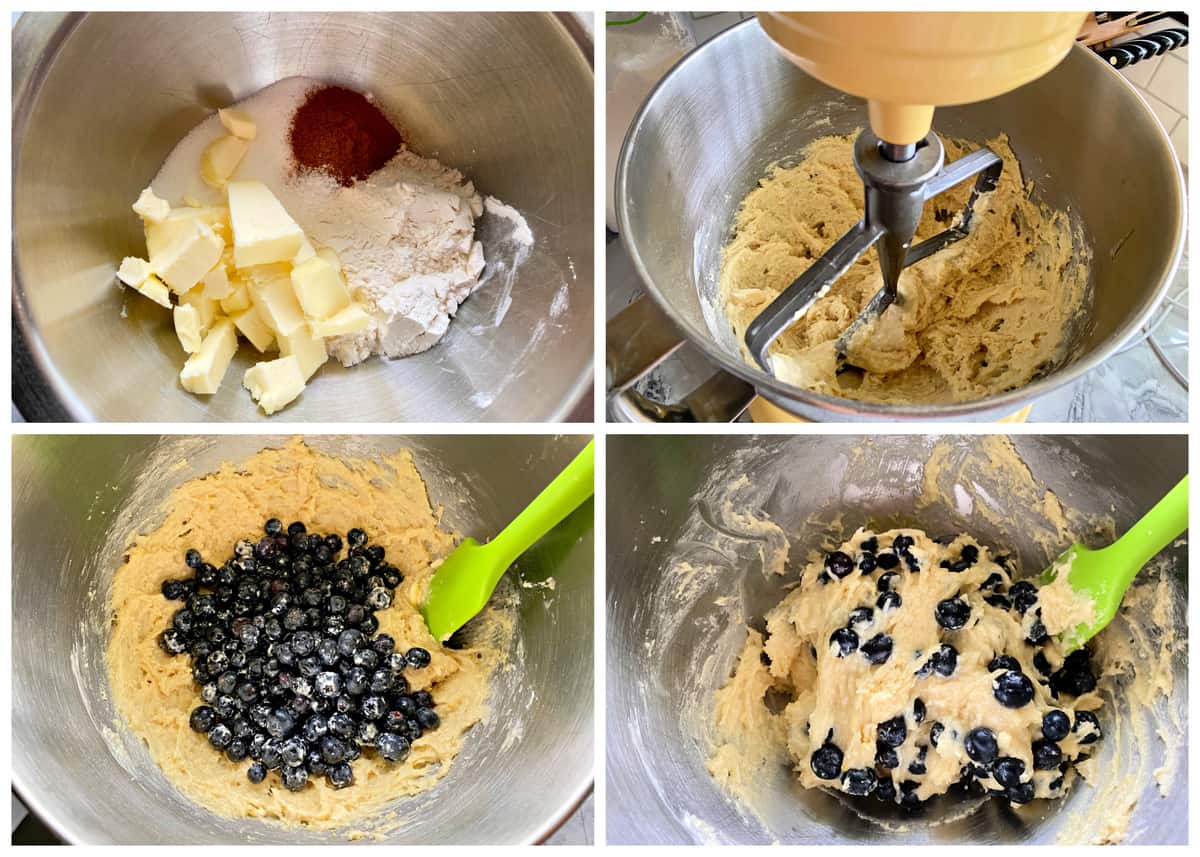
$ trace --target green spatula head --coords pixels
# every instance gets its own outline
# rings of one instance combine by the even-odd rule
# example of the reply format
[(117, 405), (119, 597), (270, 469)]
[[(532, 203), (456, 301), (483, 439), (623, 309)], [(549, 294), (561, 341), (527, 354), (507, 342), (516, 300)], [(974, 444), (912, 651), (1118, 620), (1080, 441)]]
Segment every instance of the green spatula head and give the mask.
[(594, 492), (594, 441), (590, 441), (581, 453), (494, 539), (483, 545), (470, 538), (465, 538), (437, 569), (431, 581), (422, 612), (431, 635), (443, 642), (484, 608), (502, 576), (517, 558), (588, 498)]
[(1090, 549), (1078, 543), (1067, 549), (1039, 579), (1039, 585), (1045, 586), (1053, 582), (1062, 569), (1066, 571), (1071, 589), (1092, 602), (1092, 620), (1063, 633), (1062, 639), (1067, 652), (1073, 651), (1104, 629), (1116, 615), (1124, 595), (1136, 575), (1152, 557), (1188, 529), (1188, 480), (1186, 476), (1169, 493), (1112, 545), (1102, 549)]

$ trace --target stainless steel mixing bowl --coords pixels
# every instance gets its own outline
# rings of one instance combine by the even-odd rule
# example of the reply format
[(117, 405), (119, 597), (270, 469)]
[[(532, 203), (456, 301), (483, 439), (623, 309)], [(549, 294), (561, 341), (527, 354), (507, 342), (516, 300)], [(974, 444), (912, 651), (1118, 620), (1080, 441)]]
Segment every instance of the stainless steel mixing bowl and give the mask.
[[(1138, 798), (1128, 841), (1146, 844), (1187, 843), (1187, 655), (1181, 643), (1170, 665), (1176, 683), (1159, 711), (1178, 715), (1179, 748), (1165, 751), (1151, 727), (1142, 746), (1132, 729), (1113, 734), (1111, 706), (1101, 712), (1108, 731), (1097, 758), (1097, 782), (1110, 775), (1120, 796), (1080, 785), (1063, 801), (1039, 801), (1017, 815), (993, 802), (962, 820), (950, 821), (945, 812), (909, 819), (907, 829), (891, 830), (864, 820), (831, 795), (799, 788), (786, 764), (763, 774), (772, 799), (758, 806), (763, 821), (740, 809), (706, 771), (712, 693), (726, 682), (745, 638), (746, 623), (761, 630), (763, 614), (781, 600), (797, 566), (835, 527), (838, 514), (846, 534), (861, 525), (912, 525), (938, 535), (965, 531), (1017, 555), (1026, 571), (1045, 568), (1047, 553), (1038, 536), (1057, 542), (1056, 531), (1032, 502), (1042, 491), (1021, 492), (990, 462), (976, 435), (956, 438), (938, 483), (945, 499), (921, 510), (922, 470), (936, 439), (919, 436), (610, 437), (607, 456), (607, 725), (606, 729), (607, 831), (608, 843), (889, 844), (1054, 843), (1059, 835), (1077, 840), (1118, 814), (1131, 795), (1129, 781), (1113, 774), (1116, 764), (1130, 764)], [(1039, 483), (1055, 491), (1065, 508), (1086, 516), (1111, 515), (1119, 532), (1133, 522), (1183, 476), (1187, 467), (1187, 437), (1017, 436), (1011, 440)], [(764, 575), (764, 535), (733, 519), (723, 501), (733, 497), (736, 512), (772, 519), (790, 537), (790, 575)], [(1171, 797), (1160, 798), (1151, 773), (1169, 753), (1178, 767)], [(1168, 548), (1171, 572), (1186, 593), (1186, 548)], [(1144, 715), (1122, 698), (1116, 705), (1123, 717)], [(895, 825), (906, 819), (882, 814), (876, 820)], [(1177, 619), (1182, 628), (1187, 604), (1179, 603)]]
[[(765, 398), (797, 416), (817, 420), (975, 417), (993, 419), (1013, 413), (1036, 397), (1077, 378), (1111, 355), (1144, 324), (1163, 296), (1182, 252), (1185, 221), (1185, 194), (1179, 164), (1161, 124), (1130, 84), (1087, 49), (1077, 46), (1059, 66), (1040, 79), (1003, 96), (980, 103), (937, 109), (934, 126), (939, 133), (981, 141), (1007, 132), (1026, 179), (1034, 181), (1041, 200), (1077, 213), (1094, 250), (1091, 281), (1095, 301), (1090, 319), (1079, 330), (1068, 362), (1023, 388), (970, 403), (921, 406), (891, 406), (850, 401), (792, 387), (748, 364), (720, 307), (718, 279), (721, 249), (727, 241), (737, 207), (773, 163), (795, 159), (810, 140), (833, 133), (849, 133), (866, 125), (865, 103), (820, 84), (781, 57), (754, 21), (729, 29), (681, 60), (648, 98), (626, 136), (617, 171), (616, 204), (622, 237), (648, 293), (673, 326), (667, 336), (686, 337), (716, 366), (750, 383)], [(621, 353), (620, 343), (609, 347), (645, 371), (667, 345), (651, 341), (648, 353)], [(627, 380), (634, 367), (613, 367), (610, 355), (610, 376)]]
[[(424, 354), (389, 363), (375, 358), (350, 370), (329, 363), (282, 418), (301, 421), (538, 421), (564, 418), (590, 384), (593, 334), (593, 81), (590, 40), (575, 18), (548, 14), (249, 13), (23, 14), (13, 35), (14, 399), (30, 420), (175, 421), (264, 419), (239, 383), (250, 355), (239, 355), (216, 396), (195, 398), (176, 381), (184, 359), (166, 312), (118, 289), (113, 273), (122, 256), (145, 254), (140, 224), (129, 208), (179, 140), (208, 114), (281, 78), (301, 74), (368, 91), (400, 118), (412, 148), (460, 169), (479, 189), (516, 207), (526, 216), (537, 242), (513, 281), (508, 307), (503, 271), (464, 304), (444, 341)], [(497, 258), (486, 229), (481, 230), (488, 258)]]
[[(284, 828), (258, 820), (221, 818), (198, 807), (168, 783), (138, 739), (119, 727), (108, 689), (104, 655), (110, 621), (108, 595), (127, 535), (149, 522), (178, 483), (281, 441), (272, 437), (25, 436), (14, 439), (14, 473), (12, 747), (14, 786), (28, 806), (65, 840), (77, 843), (333, 843), (346, 837)], [(510, 664), (491, 686), (490, 716), (472, 730), (450, 773), (435, 788), (390, 807), (405, 823), (385, 840), (397, 844), (533, 843), (549, 835), (574, 809), (590, 788), (593, 766), (593, 573), (592, 508), (590, 501), (518, 561), (515, 572), (526, 583), (555, 576), (556, 589), (517, 586), (519, 613)], [(433, 502), (445, 505), (445, 524), (478, 539), (498, 532), (585, 445), (584, 437), (310, 437), (315, 449), (366, 458), (403, 447), (411, 449)]]

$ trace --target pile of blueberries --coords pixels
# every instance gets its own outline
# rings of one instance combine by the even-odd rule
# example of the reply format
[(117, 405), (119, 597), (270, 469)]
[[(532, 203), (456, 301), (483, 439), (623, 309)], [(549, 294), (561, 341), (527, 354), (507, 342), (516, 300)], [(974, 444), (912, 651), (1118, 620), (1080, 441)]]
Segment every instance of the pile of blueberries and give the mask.
[[(876, 536), (863, 541), (855, 558), (841, 550), (827, 555), (817, 581), (826, 586), (854, 574), (869, 575), (882, 571), (876, 582), (877, 596), (874, 606), (863, 605), (851, 611), (846, 625), (832, 632), (830, 644), (839, 659), (860, 655), (871, 665), (885, 664), (893, 655), (893, 638), (882, 632), (867, 636), (877, 616), (902, 608), (902, 598), (895, 589), (901, 574), (921, 572), (920, 560), (911, 552), (915, 540), (903, 534), (896, 536), (888, 549), (881, 550)], [(831, 731), (809, 759), (812, 770), (820, 779), (840, 782), (842, 791), (859, 796), (871, 795), (913, 810), (921, 803), (914, 793), (919, 784), (913, 780), (900, 781), (898, 792), (889, 772), (900, 766), (897, 750), (909, 736), (905, 713), (878, 725), (875, 768), (843, 769), (843, 754)], [(1023, 672), (1020, 662), (1010, 655), (1000, 654), (987, 665), (995, 698), (1002, 706), (1017, 709), (1033, 703), (1035, 681), (1047, 687), (1052, 698), (1082, 695), (1097, 686), (1086, 649), (1070, 653), (1056, 671), (1040, 649), (1031, 659), (1039, 675), (1032, 678)], [(980, 726), (961, 738), (971, 763), (963, 766), (958, 785), (966, 790), (992, 778), (1001, 788), (989, 790), (1015, 803), (1027, 803), (1034, 798), (1034, 785), (1027, 777), (1023, 760), (1000, 755), (993, 730)], [(1074, 760), (1065, 760), (1058, 743), (1069, 734), (1083, 732), (1080, 743), (1087, 746), (1102, 737), (1098, 721), (1092, 712), (1076, 711), (1074, 722), (1066, 711), (1054, 709), (1042, 716), (1041, 737), (1032, 745), (1035, 770), (1059, 769), (1061, 775), (1049, 783), (1052, 791), (1062, 785), (1062, 775)], [(1037, 587), (1027, 580), (1009, 584), (1008, 574), (992, 573), (980, 586), (986, 606), (1018, 614), (1029, 646), (1042, 648), (1050, 639), (1041, 620)], [(946, 641), (928, 655), (916, 653), (914, 674), (922, 680), (953, 676), (958, 668), (958, 649)], [(967, 627), (973, 608), (961, 594), (940, 601), (933, 612), (939, 627), (952, 632)], [(979, 562), (979, 547), (964, 544), (958, 559), (942, 561), (941, 567), (951, 574), (960, 574)], [(907, 770), (915, 776), (925, 773), (924, 757), (929, 747), (921, 744)], [(914, 727), (924, 722), (927, 713), (919, 697), (908, 714)], [(930, 742), (936, 747), (946, 727), (936, 721), (930, 727)], [(1004, 557), (996, 561), (1004, 568)]]
[(202, 703), (190, 713), (191, 728), (206, 735), (211, 746), (235, 764), (250, 759), (246, 777), (258, 784), (274, 769), (288, 790), (302, 791), (311, 777), (323, 776), (332, 788), (350, 787), (354, 780), (352, 766), (366, 748), (390, 762), (404, 762), (415, 740), (440, 724), (428, 691), (411, 691), (403, 672), (428, 666), (432, 655), (422, 647), (399, 652), (391, 635), (379, 634), (376, 612), (391, 606), (395, 587), (404, 579), (398, 569), (385, 562), (385, 551), (357, 527), (346, 534), (346, 556), (341, 536), (310, 534), (300, 521), (285, 527), (275, 518), (266, 521), (262, 538), (238, 540), (228, 561), (216, 567), (191, 548), (184, 559), (193, 576), (162, 583), (163, 597), (184, 602), (158, 640), (168, 655), (188, 655)]

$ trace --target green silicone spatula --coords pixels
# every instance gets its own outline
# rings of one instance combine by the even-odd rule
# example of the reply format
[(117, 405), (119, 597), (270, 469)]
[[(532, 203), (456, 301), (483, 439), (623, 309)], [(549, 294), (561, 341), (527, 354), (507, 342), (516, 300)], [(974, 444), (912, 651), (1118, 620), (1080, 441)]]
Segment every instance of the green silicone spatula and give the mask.
[(492, 540), (482, 545), (470, 538), (464, 539), (436, 571), (430, 583), (422, 614), (432, 635), (439, 641), (445, 640), (483, 609), (502, 576), (517, 558), (594, 493), (594, 441), (590, 441), (580, 453), (519, 515)]
[(1137, 574), (1152, 557), (1188, 529), (1188, 480), (1186, 476), (1170, 492), (1113, 544), (1105, 548), (1092, 550), (1078, 543), (1067, 549), (1039, 579), (1039, 586), (1054, 582), (1059, 568), (1069, 568), (1068, 582), (1074, 591), (1090, 598), (1094, 606), (1093, 621), (1064, 633), (1063, 642), (1067, 652), (1077, 649), (1107, 626), (1116, 614), (1125, 592)]

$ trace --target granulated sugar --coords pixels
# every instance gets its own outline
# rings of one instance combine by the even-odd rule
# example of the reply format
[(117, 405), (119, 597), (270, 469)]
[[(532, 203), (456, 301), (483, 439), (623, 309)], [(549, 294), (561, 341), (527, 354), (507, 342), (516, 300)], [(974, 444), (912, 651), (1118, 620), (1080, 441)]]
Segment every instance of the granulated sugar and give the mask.
[[(505, 232), (499, 246), (512, 249), (512, 259), (485, 259), (482, 246), (475, 238), (475, 223), (486, 207), (471, 182), (454, 169), (403, 148), (387, 165), (366, 179), (345, 188), (325, 174), (296, 171), (287, 139), (292, 115), (312, 88), (324, 85), (319, 81), (297, 77), (281, 80), (237, 105), (257, 122), (257, 136), (235, 174), (235, 180), (258, 180), (267, 185), (312, 240), (337, 252), (354, 297), (369, 309), (373, 321), (365, 331), (328, 340), (330, 353), (348, 367), (377, 354), (398, 358), (428, 349), (444, 335), (459, 305), (478, 285), (486, 263), (503, 269), (506, 292), (534, 240), (525, 219), (513, 207), (488, 197), (489, 230)], [(190, 203), (222, 204), (222, 193), (204, 184), (197, 169), (204, 148), (225, 133), (215, 114), (192, 131), (171, 153), (151, 187), (174, 206)]]

